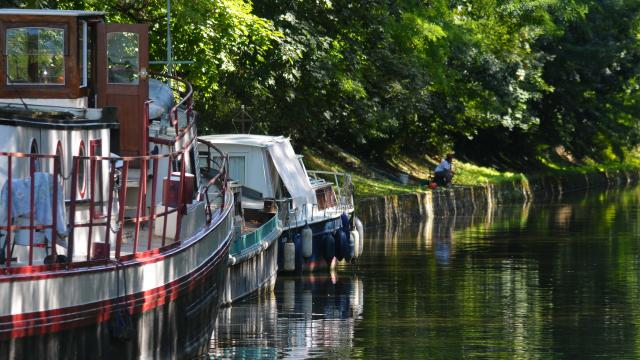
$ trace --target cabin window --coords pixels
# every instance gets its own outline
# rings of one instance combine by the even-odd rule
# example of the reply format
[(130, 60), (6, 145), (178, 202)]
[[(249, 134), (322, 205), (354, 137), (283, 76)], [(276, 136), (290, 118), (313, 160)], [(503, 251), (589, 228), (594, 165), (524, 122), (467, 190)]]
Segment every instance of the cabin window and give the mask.
[[(85, 159), (80, 159), (78, 162), (77, 176), (76, 181), (77, 179), (77, 190), (82, 200), (85, 196), (86, 184), (86, 174), (85, 176), (86, 168)], [(80, 147), (78, 153), (78, 157), (82, 158), (86, 156), (85, 153), (85, 146), (83, 141), (80, 141)]]
[(245, 185), (245, 156), (229, 156), (229, 177), (233, 180), (238, 181), (241, 185)]
[(20, 27), (6, 29), (6, 40), (5, 49), (7, 72), (7, 84), (32, 84), (65, 85), (65, 36), (63, 28), (45, 27)]
[(137, 33), (125, 32), (111, 32), (107, 34), (107, 48), (108, 82), (111, 84), (127, 84), (138, 85), (139, 63), (139, 36)]

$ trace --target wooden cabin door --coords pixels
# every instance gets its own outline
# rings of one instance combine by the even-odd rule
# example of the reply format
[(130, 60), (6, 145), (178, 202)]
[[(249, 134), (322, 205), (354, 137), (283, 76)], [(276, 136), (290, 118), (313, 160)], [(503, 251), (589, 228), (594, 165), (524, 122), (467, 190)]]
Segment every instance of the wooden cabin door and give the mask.
[(117, 107), (117, 117), (120, 125), (119, 134), (119, 148), (111, 150), (116, 152), (121, 156), (139, 156), (147, 154), (147, 125), (145, 121), (145, 102), (148, 98), (148, 80), (147, 76), (148, 62), (148, 26), (144, 24), (109, 24), (99, 23), (97, 30), (97, 61), (98, 107)]

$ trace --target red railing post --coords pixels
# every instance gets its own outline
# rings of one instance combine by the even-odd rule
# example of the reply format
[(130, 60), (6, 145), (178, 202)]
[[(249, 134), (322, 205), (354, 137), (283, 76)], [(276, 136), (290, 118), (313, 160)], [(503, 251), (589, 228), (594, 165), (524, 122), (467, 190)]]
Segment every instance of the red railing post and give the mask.
[(181, 153), (181, 158), (180, 162), (181, 164), (179, 185), (178, 200), (177, 206), (176, 225), (176, 233), (174, 238), (174, 242), (179, 242), (180, 240), (181, 223), (183, 212), (186, 213), (186, 203), (183, 202), (184, 196), (185, 176), (185, 172), (186, 164), (185, 159), (186, 151)]
[(107, 215), (106, 219), (105, 240), (105, 245), (108, 250), (107, 257), (109, 260), (110, 256), (110, 243), (111, 223), (113, 199), (114, 181), (114, 175), (113, 177), (115, 166), (115, 160), (109, 160), (109, 179), (108, 194)]
[(71, 187), (70, 191), (71, 195), (70, 211), (69, 228), (68, 226), (69, 231), (68, 258), (68, 262), (72, 262), (74, 249), (75, 223), (76, 208), (77, 194), (77, 176), (78, 166), (79, 162), (77, 157), (73, 156), (73, 164), (71, 174), (72, 179), (71, 183)]
[(137, 200), (137, 207), (136, 212), (135, 227), (133, 245), (133, 254), (136, 255), (139, 239), (140, 224), (140, 220), (143, 204), (143, 194), (146, 190), (145, 191), (146, 183), (146, 172), (148, 164), (146, 158), (143, 158), (140, 165), (141, 167), (140, 171), (139, 188)]
[(12, 161), (12, 157), (10, 154), (8, 157), (8, 164), (7, 197), (7, 229), (5, 241), (6, 253), (6, 259), (5, 257), (6, 264), (6, 268), (11, 266), (11, 241), (12, 209)]
[(122, 170), (119, 199), (119, 203), (118, 230), (116, 241), (115, 255), (116, 259), (120, 258), (121, 247), (124, 228), (125, 204), (127, 185), (128, 174), (129, 160), (123, 160), (124, 162), (123, 170)]
[(169, 196), (168, 191), (169, 191), (168, 187), (172, 179), (172, 170), (173, 156), (171, 153), (168, 157), (168, 161), (167, 182), (165, 185), (163, 182), (163, 193), (164, 213), (162, 239), (162, 245), (164, 248), (166, 241), (166, 236), (167, 224), (169, 216), (168, 211), (168, 200)]
[(156, 203), (155, 204), (156, 198), (157, 181), (158, 173), (158, 165), (159, 159), (154, 157), (153, 160), (153, 170), (152, 185), (151, 200), (150, 219), (148, 229), (149, 227), (148, 236), (148, 244), (147, 249), (150, 250), (151, 248), (152, 237), (154, 230), (155, 219)]
[(87, 261), (91, 261), (91, 250), (93, 227), (93, 220), (95, 213), (95, 203), (94, 199), (95, 195), (95, 189), (96, 167), (96, 161), (94, 157), (90, 157), (90, 173), (89, 204), (89, 222), (88, 237), (89, 241), (87, 241)]
[(60, 169), (59, 168), (59, 162), (54, 157), (53, 186), (53, 190), (52, 213), (52, 230), (51, 234), (52, 238), (51, 240), (52, 246), (52, 254), (56, 259), (57, 251), (56, 247), (57, 245), (57, 232), (58, 200), (59, 193), (58, 192), (58, 178)]
[(29, 154), (29, 162), (30, 166), (29, 170), (30, 178), (30, 183), (29, 214), (29, 247), (28, 264), (31, 265), (33, 264), (33, 256), (34, 236), (34, 232), (35, 200), (35, 160), (34, 155)]

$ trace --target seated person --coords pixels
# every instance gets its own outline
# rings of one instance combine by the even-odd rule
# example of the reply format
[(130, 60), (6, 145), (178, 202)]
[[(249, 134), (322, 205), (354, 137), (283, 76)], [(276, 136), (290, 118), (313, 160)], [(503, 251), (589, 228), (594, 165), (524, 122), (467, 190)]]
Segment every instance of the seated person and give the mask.
[(434, 182), (439, 186), (448, 186), (451, 182), (454, 174), (453, 165), (453, 158), (452, 154), (447, 154), (446, 158), (442, 160), (442, 161), (435, 169), (434, 174), (435, 172)]

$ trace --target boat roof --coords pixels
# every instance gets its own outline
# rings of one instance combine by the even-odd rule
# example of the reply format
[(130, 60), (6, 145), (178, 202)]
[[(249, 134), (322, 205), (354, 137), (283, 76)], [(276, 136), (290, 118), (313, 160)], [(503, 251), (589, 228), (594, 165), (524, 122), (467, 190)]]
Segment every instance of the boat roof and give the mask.
[(272, 144), (281, 142), (288, 139), (283, 136), (257, 135), (245, 134), (221, 134), (219, 135), (212, 135), (198, 136), (202, 139), (210, 142), (214, 144), (229, 144), (259, 147), (267, 147)]
[(103, 16), (107, 13), (104, 12), (96, 11), (66, 10), (61, 10), (39, 9), (17, 9), (12, 8), (8, 9), (0, 9), (0, 15), (25, 15), (48, 16), (69, 16), (73, 17), (88, 16)]

